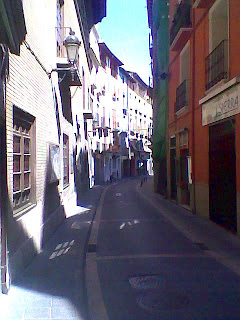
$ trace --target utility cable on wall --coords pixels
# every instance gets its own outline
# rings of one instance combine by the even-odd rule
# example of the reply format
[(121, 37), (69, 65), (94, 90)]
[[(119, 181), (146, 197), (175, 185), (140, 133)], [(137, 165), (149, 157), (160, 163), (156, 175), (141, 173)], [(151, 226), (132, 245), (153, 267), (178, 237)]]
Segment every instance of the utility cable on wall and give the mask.
[(41, 67), (46, 74), (47, 74), (50, 79), (51, 75), (44, 66), (34, 52), (31, 48), (27, 41), (25, 39), (23, 42), (26, 47), (34, 57), (35, 59)]

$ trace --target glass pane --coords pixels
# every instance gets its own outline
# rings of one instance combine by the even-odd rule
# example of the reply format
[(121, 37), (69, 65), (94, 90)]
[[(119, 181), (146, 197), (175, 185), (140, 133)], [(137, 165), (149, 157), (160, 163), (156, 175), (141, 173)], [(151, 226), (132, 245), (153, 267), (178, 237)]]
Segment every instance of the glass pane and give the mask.
[(20, 132), (20, 128), (19, 125), (15, 124), (14, 125), (14, 130)]
[(20, 153), (20, 147), (21, 137), (17, 136), (14, 135), (13, 140), (13, 152), (16, 153)]
[(14, 160), (13, 171), (16, 172), (20, 172), (20, 161), (21, 157), (19, 156), (14, 155)]
[(19, 191), (20, 191), (20, 175), (14, 175), (13, 184), (13, 190), (14, 192)]
[(30, 156), (24, 156), (24, 171), (26, 171), (30, 170)]
[(24, 153), (28, 153), (26, 154), (30, 153), (30, 139), (26, 138), (24, 138)]
[(13, 198), (13, 206), (15, 207), (20, 204), (21, 193), (17, 193), (19, 194), (15, 194)]
[(22, 195), (22, 203), (27, 202), (30, 200), (30, 190), (27, 190), (23, 192)]
[(25, 173), (24, 176), (24, 188), (26, 188), (30, 186), (30, 173)]

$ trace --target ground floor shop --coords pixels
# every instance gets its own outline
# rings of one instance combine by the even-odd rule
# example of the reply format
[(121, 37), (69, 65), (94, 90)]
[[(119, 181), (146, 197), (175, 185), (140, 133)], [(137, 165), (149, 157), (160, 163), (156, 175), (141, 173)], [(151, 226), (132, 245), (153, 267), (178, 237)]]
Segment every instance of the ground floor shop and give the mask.
[(194, 213), (198, 214), (235, 233), (240, 231), (239, 224), (240, 207), (239, 202), (240, 178), (240, 129), (240, 84), (232, 82), (232, 85), (226, 88), (225, 86), (223, 91), (219, 90), (215, 96), (207, 96), (200, 101), (200, 107), (195, 110), (194, 126), (189, 122), (182, 123), (182, 129), (180, 126), (181, 122), (177, 120), (173, 127), (169, 128), (168, 141), (168, 197), (190, 210)]

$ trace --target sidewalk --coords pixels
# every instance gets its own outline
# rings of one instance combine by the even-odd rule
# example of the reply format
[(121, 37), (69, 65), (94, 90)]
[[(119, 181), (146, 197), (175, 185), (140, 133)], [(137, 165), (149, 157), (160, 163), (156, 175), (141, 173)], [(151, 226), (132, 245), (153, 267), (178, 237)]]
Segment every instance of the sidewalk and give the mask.
[(235, 235), (207, 219), (198, 215), (195, 215), (190, 211), (158, 194), (153, 192), (153, 179), (148, 177), (148, 181), (143, 183), (142, 187), (138, 183), (137, 190), (143, 199), (156, 208), (182, 233), (199, 247), (207, 254), (212, 257), (235, 273), (240, 276), (240, 237)]
[(51, 319), (78, 320), (87, 319), (87, 305), (85, 293), (84, 275), (85, 265), (85, 257), (91, 224), (96, 211), (104, 186), (97, 186), (89, 190), (82, 196), (78, 206), (67, 207), (67, 217), (45, 245), (42, 252), (35, 258), (22, 275), (11, 284), (11, 288), (8, 295), (0, 295), (0, 320), (11, 320)]

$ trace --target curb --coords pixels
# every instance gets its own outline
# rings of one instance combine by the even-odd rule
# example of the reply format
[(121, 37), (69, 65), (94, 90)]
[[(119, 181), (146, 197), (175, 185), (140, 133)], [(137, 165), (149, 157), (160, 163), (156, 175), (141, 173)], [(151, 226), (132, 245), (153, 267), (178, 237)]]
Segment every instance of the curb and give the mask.
[[(152, 206), (156, 209), (161, 211), (161, 214), (180, 232), (189, 240), (194, 243), (198, 243), (208, 247), (208, 243), (201, 238), (203, 237), (193, 230), (190, 230), (188, 226), (185, 221), (177, 221), (175, 217), (170, 216), (168, 213), (168, 209), (165, 208), (154, 199), (149, 199), (140, 189), (140, 185), (136, 185), (136, 191)], [(240, 276), (240, 258), (232, 257), (231, 255), (219, 252), (213, 249), (209, 249), (204, 251), (206, 255), (214, 259), (221, 264), (229, 269), (234, 273)], [(232, 241), (239, 243), (240, 239), (223, 229), (220, 230), (223, 232), (224, 237), (227, 237)], [(202, 222), (206, 222), (210, 223), (212, 221), (202, 219)], [(203, 217), (192, 215), (198, 219)], [(213, 227), (218, 228), (214, 223)]]
[(85, 273), (85, 281), (86, 297), (88, 313), (88, 318), (91, 320), (108, 320), (108, 318), (103, 299), (100, 283), (98, 276), (96, 256), (96, 251), (98, 232), (104, 199), (107, 191), (111, 185), (105, 187), (101, 193), (98, 203), (95, 208), (95, 212), (93, 215), (91, 226), (89, 230), (88, 240), (86, 244), (86, 250)]

